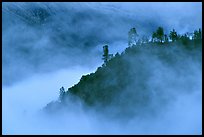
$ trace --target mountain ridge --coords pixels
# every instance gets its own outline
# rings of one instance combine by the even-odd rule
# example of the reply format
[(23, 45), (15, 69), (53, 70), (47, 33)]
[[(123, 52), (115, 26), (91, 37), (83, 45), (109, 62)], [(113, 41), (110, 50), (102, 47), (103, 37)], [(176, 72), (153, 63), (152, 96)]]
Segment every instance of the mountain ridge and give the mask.
[[(156, 108), (160, 107), (162, 108), (170, 102), (174, 100), (178, 91), (182, 90), (178, 93), (184, 94), (186, 92), (190, 92), (194, 89), (183, 87), (179, 87), (182, 82), (179, 77), (184, 78), (187, 73), (192, 73), (192, 70), (185, 70), (190, 64), (192, 59), (195, 62), (202, 60), (201, 51), (202, 51), (201, 42), (195, 44), (191, 40), (187, 46), (179, 42), (166, 43), (162, 44), (158, 43), (148, 43), (137, 46), (128, 47), (121, 55), (117, 53), (107, 64), (100, 67), (93, 73), (81, 77), (80, 81), (66, 91), (62, 93), (59, 102), (59, 106), (53, 102), (50, 104), (55, 104), (57, 109), (60, 105), (68, 108), (70, 101), (76, 102), (76, 100), (80, 101), (87, 108), (92, 108), (103, 113), (107, 113), (111, 117), (118, 115), (126, 115), (127, 119), (128, 119), (136, 115), (140, 116), (158, 113)], [(178, 79), (169, 78), (169, 72), (178, 77)], [(52, 105), (48, 104), (45, 109), (56, 111), (55, 109), (52, 109)], [(164, 87), (168, 85), (173, 86), (168, 89)]]

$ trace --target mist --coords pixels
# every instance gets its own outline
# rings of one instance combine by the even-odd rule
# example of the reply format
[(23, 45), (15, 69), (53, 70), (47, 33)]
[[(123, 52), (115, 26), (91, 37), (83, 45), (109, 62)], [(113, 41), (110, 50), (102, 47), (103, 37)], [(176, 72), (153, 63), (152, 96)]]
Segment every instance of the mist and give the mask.
[[(77, 3), (72, 2), (62, 3), (12, 3), (3, 2), (2, 7), (2, 80), (2, 130), (2, 134), (202, 134), (202, 61), (199, 57), (202, 56), (202, 52), (194, 55), (200, 59), (191, 58), (185, 59), (188, 55), (180, 49), (177, 53), (178, 59), (176, 63), (176, 68), (172, 68), (166, 65), (164, 61), (158, 59), (156, 55), (152, 55), (151, 58), (146, 58), (147, 54), (152, 54), (147, 50), (139, 56), (144, 65), (144, 69), (137, 71), (135, 67), (137, 63), (130, 67), (131, 72), (142, 76), (149, 75), (146, 87), (152, 91), (156, 89), (161, 93), (164, 100), (168, 100), (169, 104), (163, 107), (156, 103), (151, 105), (158, 111), (157, 115), (134, 117), (128, 121), (122, 116), (111, 119), (105, 115), (115, 110), (112, 105), (103, 113), (94, 109), (89, 109), (79, 99), (75, 102), (69, 101), (69, 106), (62, 106), (59, 111), (49, 115), (43, 112), (43, 108), (50, 102), (58, 100), (59, 92), (59, 88), (63, 86), (67, 89), (73, 85), (78, 83), (82, 75), (84, 75), (95, 72), (97, 68), (103, 64), (102, 57), (104, 44), (108, 44), (110, 53), (114, 54), (117, 52), (122, 53), (128, 46), (128, 32), (130, 28), (135, 27), (140, 36), (146, 35), (151, 36), (152, 32), (159, 26), (163, 26), (166, 34), (173, 28), (180, 34), (187, 32), (192, 32), (198, 28), (202, 28), (202, 3), (197, 2), (193, 3), (188, 2), (174, 3), (163, 2), (150, 3), (132, 3), (128, 2), (118, 3), (97, 2)], [(127, 93), (119, 95), (127, 99), (131, 93), (126, 89)], [(152, 93), (152, 102), (157, 101), (157, 97)], [(183, 64), (188, 64), (188, 69), (183, 68)], [(175, 55), (175, 50), (171, 50), (171, 56)], [(148, 73), (147, 67), (153, 71)], [(135, 88), (130, 83), (129, 88)], [(131, 63), (136, 60), (130, 60)], [(131, 107), (129, 109), (135, 109)]]
[[(3, 43), (3, 85), (12, 85), (14, 82), (30, 76), (34, 73), (55, 71), (58, 69), (78, 65), (94, 67), (96, 63), (101, 64), (102, 44), (110, 44), (111, 51), (114, 55), (118, 49), (125, 49), (127, 44), (123, 44), (123, 46), (114, 46), (120, 43), (127, 43), (127, 35), (129, 28), (136, 27), (138, 32), (141, 36), (145, 34), (151, 36), (152, 32), (159, 26), (163, 26), (168, 33), (173, 27), (180, 33), (191, 32), (200, 27), (202, 27), (201, 19), (202, 15), (201, 8), (201, 3), (122, 3), (124, 4), (118, 3), (8, 3), (4, 2), (2, 7)], [(84, 62), (89, 62), (88, 64)]]

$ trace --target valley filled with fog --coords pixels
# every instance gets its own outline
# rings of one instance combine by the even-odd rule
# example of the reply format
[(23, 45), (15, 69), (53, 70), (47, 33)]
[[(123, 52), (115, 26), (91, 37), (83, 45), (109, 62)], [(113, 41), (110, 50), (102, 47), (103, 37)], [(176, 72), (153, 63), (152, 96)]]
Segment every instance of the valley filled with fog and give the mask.
[[(130, 120), (123, 122), (125, 116), (116, 116), (111, 120), (97, 110), (97, 105), (92, 109), (85, 109), (83, 101), (77, 100), (75, 103), (70, 100), (66, 109), (56, 110), (54, 114), (50, 114), (44, 113), (44, 107), (49, 103), (58, 100), (59, 96), (59, 90), (63, 85), (66, 90), (79, 82), (82, 76), (95, 72), (103, 63), (102, 57), (103, 53), (103, 45), (109, 44), (109, 52), (114, 55), (117, 53), (122, 54), (128, 46), (128, 31), (135, 26), (140, 37), (147, 36), (151, 40), (152, 33), (161, 25), (164, 29), (164, 33), (167, 34), (174, 28), (180, 34), (191, 32), (202, 27), (202, 3), (102, 3), (9, 3), (3, 2), (2, 7), (2, 128), (2, 134), (202, 134), (202, 57), (202, 51), (196, 50), (195, 52), (187, 51), (177, 47), (169, 49), (165, 49), (165, 55), (171, 55), (170, 61), (174, 55), (178, 61), (171, 66), (160, 58), (153, 54), (159, 53), (163, 49), (158, 49), (151, 53), (150, 50), (141, 48), (136, 56), (138, 60), (142, 62), (141, 67), (137, 67), (138, 65), (134, 59), (130, 59), (130, 73), (144, 76), (148, 75), (149, 88), (160, 91), (164, 90), (169, 94), (164, 94), (164, 98), (170, 98), (170, 105), (161, 109), (161, 112), (153, 118), (134, 117)], [(132, 98), (128, 95), (123, 97), (124, 101)], [(130, 89), (134, 89), (134, 84), (127, 85)], [(137, 82), (139, 86), (143, 82)], [(115, 111), (115, 107), (109, 107)], [(89, 85), (94, 85), (94, 81)], [(148, 69), (152, 70), (151, 74)], [(132, 75), (131, 79), (135, 79)], [(167, 79), (167, 83), (163, 82)], [(173, 83), (177, 80), (177, 84)]]

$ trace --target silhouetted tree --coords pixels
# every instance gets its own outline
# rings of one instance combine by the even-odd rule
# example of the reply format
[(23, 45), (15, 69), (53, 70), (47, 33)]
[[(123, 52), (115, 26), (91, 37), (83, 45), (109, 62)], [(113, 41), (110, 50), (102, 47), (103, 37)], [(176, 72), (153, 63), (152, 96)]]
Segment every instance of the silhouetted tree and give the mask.
[(104, 61), (104, 65), (106, 65), (109, 60), (113, 57), (113, 54), (109, 54), (108, 45), (104, 45), (106, 46), (103, 46), (103, 52), (104, 52), (102, 60), (103, 58)]
[(197, 30), (194, 31), (193, 38), (195, 40), (201, 40), (202, 39), (202, 35), (201, 30), (200, 28), (197, 32)]
[(157, 31), (156, 32), (157, 39), (162, 43), (164, 35), (164, 32), (162, 27), (158, 27)]
[(202, 32), (200, 28), (199, 27), (198, 35), (199, 33), (198, 38), (201, 39), (202, 39)]
[(193, 34), (193, 37), (194, 45), (196, 45), (201, 42), (202, 37), (202, 33), (200, 28), (199, 30), (195, 30)]
[(63, 86), (60, 88), (60, 92), (59, 99), (60, 101), (64, 101), (63, 100), (65, 94), (65, 90)]
[(173, 42), (177, 40), (178, 38), (177, 32), (176, 32), (174, 28), (172, 31), (170, 31), (169, 37)]

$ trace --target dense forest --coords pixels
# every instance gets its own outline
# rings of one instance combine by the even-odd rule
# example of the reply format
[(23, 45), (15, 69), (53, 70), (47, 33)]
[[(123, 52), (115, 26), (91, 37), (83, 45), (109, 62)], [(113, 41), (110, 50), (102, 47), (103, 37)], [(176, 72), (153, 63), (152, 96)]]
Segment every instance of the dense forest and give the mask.
[[(179, 80), (192, 72), (191, 68), (188, 70), (189, 66), (191, 66), (191, 62), (202, 62), (202, 38), (201, 29), (196, 30), (192, 33), (186, 33), (182, 35), (177, 34), (176, 30), (174, 29), (170, 31), (169, 35), (165, 34), (163, 28), (159, 27), (152, 35), (151, 37), (143, 36), (139, 36), (135, 28), (130, 29), (128, 36), (128, 47), (121, 54), (117, 53), (115, 55), (109, 54), (108, 45), (103, 46), (104, 53), (102, 57), (104, 64), (98, 68), (94, 73), (82, 76), (79, 82), (66, 90), (62, 86), (60, 89), (59, 99), (48, 104), (45, 108), (48, 112), (55, 112), (61, 108), (69, 108), (69, 101), (76, 102), (76, 100), (80, 100), (86, 108), (93, 108), (97, 111), (108, 114), (106, 115), (110, 117), (123, 115), (127, 118), (131, 118), (131, 116), (149, 114), (153, 115), (157, 112), (156, 108), (164, 106), (170, 102), (169, 98), (174, 97), (177, 92), (191, 92), (192, 88), (186, 87), (181, 90), (179, 86), (184, 80)], [(174, 79), (169, 76), (169, 74), (175, 75), (178, 79)]]

